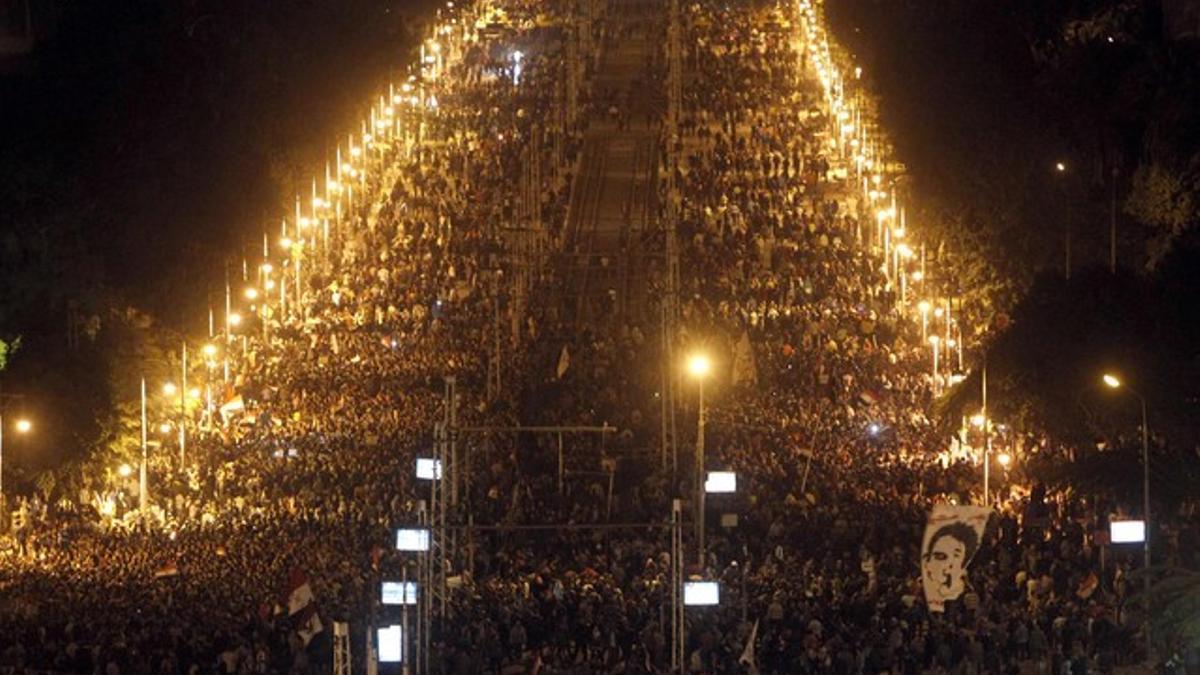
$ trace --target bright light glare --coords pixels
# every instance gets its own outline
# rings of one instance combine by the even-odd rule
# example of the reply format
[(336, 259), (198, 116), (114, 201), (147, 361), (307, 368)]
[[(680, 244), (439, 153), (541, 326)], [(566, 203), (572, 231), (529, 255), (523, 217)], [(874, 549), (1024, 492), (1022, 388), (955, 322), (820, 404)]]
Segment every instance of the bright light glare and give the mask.
[(132, 473), (132, 467), (128, 464), (121, 464), (117, 470), (119, 476), (128, 478)]
[(422, 529), (405, 528), (397, 530), (396, 550), (421, 552), (429, 550), (429, 529)]
[(378, 641), (378, 662), (383, 663), (400, 663), (403, 659), (403, 629), (401, 625), (393, 625), (377, 629)]
[(688, 370), (691, 375), (698, 378), (706, 377), (711, 372), (711, 360), (705, 355), (701, 354), (697, 354), (690, 357), (688, 364)]
[(1114, 375), (1106, 373), (1102, 377), (1103, 383), (1107, 386), (1114, 389), (1119, 388), (1122, 384), (1119, 378)]
[(259, 294), (257, 289), (253, 287), (249, 287), (244, 290), (244, 294), (245, 298), (252, 301), (257, 299)]
[(1143, 520), (1114, 521), (1110, 522), (1110, 538), (1112, 543), (1140, 543), (1145, 541), (1145, 524)]
[(998, 463), (1003, 467), (1008, 467), (1012, 460), (1011, 456), (1007, 453), (1000, 453), (997, 457)]
[(684, 582), (684, 602), (685, 606), (711, 606), (719, 604), (719, 582)]
[(216, 355), (217, 349), (215, 345), (211, 344), (205, 344), (202, 348), (202, 353), (208, 357), (212, 357)]
[(736, 473), (732, 472), (714, 471), (716, 472), (708, 472), (705, 487), (705, 493), (736, 493)]
[(27, 419), (20, 419), (16, 421), (15, 427), (16, 431), (20, 433), (28, 433), (32, 428), (32, 423)]
[(440, 480), (442, 473), (440, 460), (432, 458), (422, 458), (420, 457), (416, 459), (416, 478), (423, 480)]
[(163, 394), (168, 396), (172, 396), (176, 394), (178, 390), (175, 384), (171, 382), (167, 382), (162, 386), (162, 390)]

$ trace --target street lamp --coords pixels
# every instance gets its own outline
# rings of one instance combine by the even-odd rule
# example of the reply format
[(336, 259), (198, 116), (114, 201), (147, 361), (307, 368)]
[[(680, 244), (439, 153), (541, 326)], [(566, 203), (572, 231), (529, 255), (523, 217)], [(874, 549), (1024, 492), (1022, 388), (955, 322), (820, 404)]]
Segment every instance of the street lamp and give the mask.
[(697, 353), (690, 357), (687, 366), (689, 374), (698, 382), (698, 427), (695, 450), (696, 466), (695, 472), (696, 514), (696, 538), (699, 562), (702, 567), (705, 563), (705, 491), (704, 486), (705, 468), (705, 423), (704, 382), (711, 371), (711, 361), (707, 355)]
[[(0, 399), (0, 504), (4, 503), (4, 399)], [(21, 417), (13, 427), (17, 434), (29, 434), (30, 430), (34, 429), (34, 424), (27, 419)], [(20, 396), (12, 396), (13, 400)]]
[(1151, 560), (1150, 542), (1151, 530), (1150, 491), (1148, 444), (1148, 420), (1146, 400), (1139, 392), (1124, 384), (1118, 376), (1110, 373), (1104, 373), (1101, 378), (1104, 385), (1113, 390), (1124, 389), (1136, 397), (1140, 403), (1143, 476), (1143, 516), (1145, 523), (1143, 547), (1144, 551), (1144, 588), (1146, 599), (1145, 633), (1147, 654), (1147, 660), (1151, 659), (1152, 645), (1150, 622), (1150, 603), (1151, 579), (1149, 571)]
[[(1065, 277), (1069, 282), (1071, 275), (1071, 259), (1072, 233), (1070, 212), (1069, 205), (1065, 197), (1065, 184), (1060, 184), (1060, 188), (1064, 193), (1063, 203), (1066, 210), (1065, 235)], [(1067, 170), (1067, 166), (1062, 160), (1055, 163), (1055, 171), (1061, 176), (1065, 176)]]

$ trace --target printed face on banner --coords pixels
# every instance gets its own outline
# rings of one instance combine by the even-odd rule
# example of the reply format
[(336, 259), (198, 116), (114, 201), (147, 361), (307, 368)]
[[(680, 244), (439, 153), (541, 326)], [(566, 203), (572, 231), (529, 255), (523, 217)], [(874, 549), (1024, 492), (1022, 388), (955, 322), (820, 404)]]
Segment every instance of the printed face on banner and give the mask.
[(925, 552), (924, 559), (925, 577), (942, 599), (955, 599), (962, 593), (965, 570), (965, 565), (968, 558), (968, 544), (952, 532), (944, 531), (936, 535), (931, 547)]
[(967, 568), (979, 546), (990, 511), (986, 508), (966, 506), (937, 506), (931, 514), (925, 532), (921, 558), (923, 587), (929, 609), (934, 612), (943, 612), (945, 603), (959, 598), (965, 590)]

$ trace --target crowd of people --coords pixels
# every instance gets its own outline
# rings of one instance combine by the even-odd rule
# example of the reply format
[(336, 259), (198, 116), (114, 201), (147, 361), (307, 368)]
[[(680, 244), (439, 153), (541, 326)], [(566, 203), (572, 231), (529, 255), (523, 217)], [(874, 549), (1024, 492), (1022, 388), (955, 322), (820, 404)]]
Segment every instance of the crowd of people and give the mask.
[[(458, 425), (497, 428), (538, 425), (611, 426), (615, 431), (561, 436), (506, 432), (461, 437), (462, 507), (452, 518), (497, 526), (468, 536), (450, 563), (459, 580), (432, 639), (435, 669), (449, 673), (666, 673), (670, 664), (671, 500), (689, 494), (693, 467), (685, 452), (665, 463), (660, 453), (658, 312), (575, 327), (548, 305), (553, 281), (516, 290), (511, 238), (534, 208), (547, 242), (560, 242), (584, 127), (605, 123), (612, 93), (590, 99), (585, 82), (577, 124), (565, 115), (566, 8), (528, 0), (454, 7), (444, 20), (480, 26), (477, 39), (444, 41), (435, 78), (426, 67), (408, 84), (416, 98), (401, 122), (420, 130), (402, 142), (367, 149), (362, 202), (304, 254), (302, 271), (279, 264), (277, 283), (294, 284), (289, 306), (255, 307), (241, 334), (223, 343), (231, 374), (223, 418), (189, 440), (186, 471), (161, 458), (150, 466), (156, 515), (128, 528), (85, 508), (40, 508), (0, 556), (0, 672), (309, 673), (331, 666), (330, 621), (349, 621), (358, 669), (369, 619), (379, 613), (379, 580), (399, 578), (409, 561), (393, 549), (395, 527), (415, 523), (430, 485), (414, 476), (414, 459), (432, 453), (434, 423), (445, 418), (445, 376), (456, 377)], [(685, 85), (677, 144), (682, 150), (677, 177), (680, 218), (681, 349), (704, 347), (719, 365), (708, 394), (707, 467), (737, 472), (738, 494), (713, 496), (706, 557), (687, 556), (689, 575), (721, 582), (720, 606), (688, 609), (686, 673), (1034, 672), (1077, 675), (1135, 660), (1140, 617), (1127, 603), (1131, 556), (1096, 535), (1118, 504), (1065, 498), (1011, 474), (989, 498), (997, 513), (970, 567), (968, 591), (941, 614), (926, 609), (920, 586), (919, 544), (926, 513), (934, 503), (980, 501), (977, 463), (950, 458), (929, 410), (938, 390), (912, 301), (901, 302), (877, 249), (859, 224), (868, 214), (831, 143), (820, 84), (806, 63), (799, 26), (788, 2), (692, 2), (683, 8)], [(297, 569), (306, 574), (325, 629), (309, 642), (290, 618), (284, 586)], [(590, 5), (589, 43), (617, 50), (631, 0)], [(530, 207), (518, 193), (531, 154), (543, 165)], [(503, 343), (500, 391), (488, 388), (496, 342)], [(696, 406), (684, 381), (679, 429), (695, 418)], [(1184, 551), (1194, 531), (1183, 526), (1161, 555)], [(600, 62), (585, 54), (585, 76)], [(503, 529), (541, 523), (555, 529)]]

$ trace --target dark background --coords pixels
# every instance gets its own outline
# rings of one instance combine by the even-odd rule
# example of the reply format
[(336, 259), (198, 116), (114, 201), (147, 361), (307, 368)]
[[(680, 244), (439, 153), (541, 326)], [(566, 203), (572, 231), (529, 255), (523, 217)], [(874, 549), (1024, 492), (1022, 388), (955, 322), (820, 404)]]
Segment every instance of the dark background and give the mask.
[[(34, 435), (6, 438), (6, 475), (24, 465), (45, 466), (101, 442), (108, 415), (116, 401), (136, 397), (137, 391), (113, 391), (118, 380), (127, 389), (131, 369), (149, 369), (134, 358), (157, 354), (151, 342), (173, 343), (172, 334), (203, 335), (209, 301), (221, 307), (225, 261), (239, 269), (241, 248), (261, 241), (263, 227), (278, 221), (300, 187), (321, 171), (336, 139), (356, 128), (370, 98), (409, 62), (420, 21), (435, 5), (423, 0), (79, 0), (29, 0), (34, 31), (31, 50), (20, 54), (25, 0), (4, 0), (2, 14), (19, 18), (6, 22), (0, 68), (0, 340), (21, 344), (0, 379), (5, 392), (26, 394), (25, 400), (8, 402), (9, 415), (27, 414), (38, 423)], [(67, 341), (73, 327), (101, 329), (76, 341)]]

